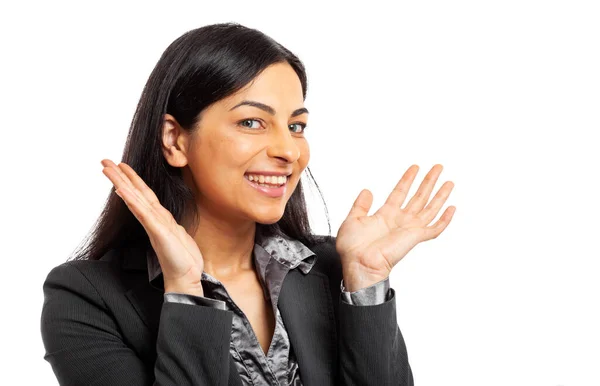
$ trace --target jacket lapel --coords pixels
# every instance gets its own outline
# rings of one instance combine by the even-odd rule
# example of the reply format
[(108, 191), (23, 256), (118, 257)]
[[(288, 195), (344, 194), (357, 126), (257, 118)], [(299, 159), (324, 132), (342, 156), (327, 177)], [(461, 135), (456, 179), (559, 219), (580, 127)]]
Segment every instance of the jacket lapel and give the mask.
[(126, 292), (126, 296), (136, 310), (142, 320), (155, 338), (157, 336), (160, 319), (160, 315), (164, 298), (164, 292), (153, 287), (148, 283), (146, 275), (146, 282)]
[(154, 337), (158, 334), (158, 328), (160, 320), (160, 315), (164, 298), (164, 289), (157, 288), (150, 284), (148, 280), (148, 276), (146, 256), (146, 250), (143, 248), (128, 248), (124, 254), (122, 261), (122, 269), (130, 274), (131, 289), (124, 294), (133, 306), (145, 325), (147, 326)]
[(329, 286), (329, 279), (323, 274), (311, 271), (306, 275), (295, 269), (288, 272), (283, 282), (278, 301), (278, 306), (300, 369), (301, 378), (305, 386), (319, 386), (336, 384), (337, 364), (337, 343), (334, 313)]

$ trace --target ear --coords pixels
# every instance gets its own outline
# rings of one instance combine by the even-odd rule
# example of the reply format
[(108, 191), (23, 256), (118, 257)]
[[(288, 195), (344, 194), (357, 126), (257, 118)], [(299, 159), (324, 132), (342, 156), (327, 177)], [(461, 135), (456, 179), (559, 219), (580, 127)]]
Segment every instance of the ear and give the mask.
[(188, 164), (187, 152), (189, 136), (186, 131), (182, 128), (174, 117), (169, 114), (165, 114), (163, 119), (162, 136), (162, 148), (164, 157), (171, 166), (178, 167), (182, 167)]

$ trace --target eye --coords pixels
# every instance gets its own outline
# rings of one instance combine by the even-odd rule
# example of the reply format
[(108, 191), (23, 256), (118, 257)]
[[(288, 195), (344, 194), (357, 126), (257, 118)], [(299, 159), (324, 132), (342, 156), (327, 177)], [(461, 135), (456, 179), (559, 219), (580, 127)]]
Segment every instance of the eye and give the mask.
[(289, 126), (291, 131), (292, 130), (295, 133), (303, 133), (307, 126), (305, 123), (300, 123), (300, 122), (298, 123), (290, 124)]
[[(259, 120), (255, 119), (245, 119), (243, 120), (238, 122), (238, 125), (240, 125), (247, 128), (254, 129), (259, 129), (261, 124), (261, 123)], [(257, 128), (255, 124), (253, 127), (253, 123), (258, 123), (258, 127)]]

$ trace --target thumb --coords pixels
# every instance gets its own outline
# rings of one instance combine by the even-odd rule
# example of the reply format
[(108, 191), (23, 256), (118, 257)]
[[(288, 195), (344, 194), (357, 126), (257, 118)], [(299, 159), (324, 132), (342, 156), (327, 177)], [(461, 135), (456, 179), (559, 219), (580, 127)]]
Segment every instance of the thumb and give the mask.
[(363, 216), (367, 215), (371, 207), (373, 200), (373, 196), (371, 192), (367, 189), (363, 189), (359, 194), (352, 207), (347, 217), (350, 218)]

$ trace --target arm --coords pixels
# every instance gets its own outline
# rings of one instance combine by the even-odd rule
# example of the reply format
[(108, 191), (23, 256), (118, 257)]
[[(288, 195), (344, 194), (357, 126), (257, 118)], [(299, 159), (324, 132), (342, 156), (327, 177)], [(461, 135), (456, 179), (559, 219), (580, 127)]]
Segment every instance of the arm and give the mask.
[[(338, 336), (340, 384), (345, 386), (391, 385), (414, 386), (412, 370), (409, 365), (406, 346), (397, 322), (395, 291), (389, 287), (389, 277), (368, 287), (361, 288), (353, 292), (345, 291), (339, 255), (335, 249), (336, 237), (329, 237), (323, 243), (312, 246), (324, 260), (333, 262), (330, 269), (330, 280), (340, 283), (338, 300)], [(376, 301), (382, 293), (386, 293), (385, 302)]]
[(344, 294), (340, 294), (339, 305), (339, 316), (340, 334), (339, 338), (340, 368), (341, 381), (343, 385), (391, 385), (414, 386), (414, 381), (408, 359), (405, 343), (397, 323), (395, 290), (389, 288), (390, 298), (384, 302), (376, 305), (353, 305), (342, 300)]
[(119, 328), (96, 289), (76, 266), (66, 263), (52, 269), (43, 286), (45, 298), (41, 316), (41, 331), (46, 353), (44, 357), (51, 365), (60, 385), (124, 385), (131, 386), (154, 385), (227, 385), (230, 371), (230, 359), (229, 348), (232, 320), (232, 312), (210, 307), (196, 307), (186, 304), (164, 302), (162, 307), (156, 347), (157, 358), (153, 368), (149, 368), (124, 341)]
[[(393, 268), (418, 243), (438, 237), (449, 224), (457, 207), (449, 206), (435, 223), (429, 225), (436, 217), (453, 188), (454, 184), (448, 180), (429, 202), (435, 184), (443, 168), (441, 164), (436, 164), (427, 174), (415, 194), (403, 208), (403, 204), (419, 169), (418, 165), (411, 165), (398, 182), (386, 201), (375, 213), (369, 215), (373, 202), (373, 194), (367, 189), (363, 189), (356, 199), (348, 215), (339, 228), (335, 241), (335, 249), (341, 260), (345, 282), (351, 290), (367, 287), (389, 276)], [(341, 378), (345, 384), (391, 384), (410, 385), (414, 383), (406, 352), (405, 344), (396, 321), (395, 293), (392, 289), (392, 297), (383, 303), (375, 305), (357, 306), (339, 300)]]

